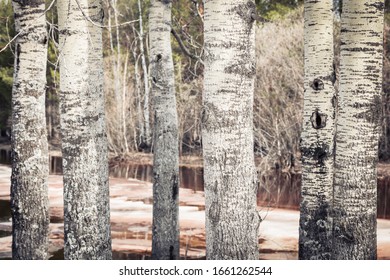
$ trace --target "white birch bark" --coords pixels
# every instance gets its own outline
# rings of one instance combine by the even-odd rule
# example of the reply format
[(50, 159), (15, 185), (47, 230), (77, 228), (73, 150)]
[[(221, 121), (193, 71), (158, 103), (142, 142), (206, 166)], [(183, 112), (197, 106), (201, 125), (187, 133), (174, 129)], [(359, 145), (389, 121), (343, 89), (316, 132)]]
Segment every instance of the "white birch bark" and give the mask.
[(178, 122), (176, 106), (174, 75), (170, 33), (171, 29), (171, 1), (165, 0), (151, 0), (149, 19), (149, 27), (151, 72), (154, 114), (154, 155), (153, 174), (154, 178), (153, 187), (153, 224), (152, 247), (152, 259), (179, 259), (180, 255), (179, 248), (179, 224), (178, 220), (179, 188), (179, 159), (178, 136)]
[[(60, 43), (60, 96), (61, 118), (64, 183), (64, 230), (65, 238), (64, 251), (65, 259), (111, 259), (110, 221), (109, 214), (108, 163), (106, 132), (104, 110), (103, 77), (102, 30), (90, 23), (82, 14), (75, 0), (57, 1), (58, 8)], [(103, 11), (100, 0), (78, 0), (84, 12), (94, 22), (102, 24)]]
[(203, 109), (202, 113), (203, 135), (204, 178), (206, 201), (206, 249), (207, 259), (258, 259), (258, 231), (260, 220), (256, 207), (257, 179), (254, 163), (253, 116), (253, 100), (255, 69), (255, 28), (253, 18), (255, 11), (255, 3), (246, 0), (205, 1), (204, 28), (205, 59)]
[(14, 82), (12, 92), (12, 166), (11, 189), (12, 231), (12, 253), (13, 259), (47, 259), (49, 224), (48, 199), (48, 189), (47, 185), (48, 175), (48, 150), (45, 111), (47, 44), (46, 18), (44, 14), (45, 2), (40, 0), (27, 0), (25, 1), (12, 1), (14, 12), (16, 33), (21, 32), (16, 41), (14, 71)]
[(383, 0), (355, 0), (353, 1), (343, 1), (343, 8), (341, 22), (340, 86), (339, 95), (339, 105), (337, 122), (334, 191), (334, 259), (376, 259), (377, 172), (376, 166), (378, 158), (378, 138), (382, 84), (383, 34), (383, 12), (384, 4)]
[(335, 78), (333, 63), (334, 54), (333, 47), (333, 5), (332, 0), (318, 1), (305, 0), (304, 24), (305, 32), (304, 38), (305, 72), (304, 87), (305, 91), (304, 98), (303, 130), (301, 136), (302, 170), (302, 181), (300, 211), (299, 252), (299, 259), (332, 259), (332, 229), (333, 181), (334, 145), (336, 94), (334, 86)]

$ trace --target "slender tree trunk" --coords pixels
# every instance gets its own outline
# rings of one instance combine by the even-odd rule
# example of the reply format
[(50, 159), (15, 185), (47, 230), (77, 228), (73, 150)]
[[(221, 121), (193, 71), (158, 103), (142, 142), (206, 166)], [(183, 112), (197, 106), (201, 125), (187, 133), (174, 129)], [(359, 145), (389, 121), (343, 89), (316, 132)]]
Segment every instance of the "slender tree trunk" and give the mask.
[[(136, 151), (140, 146), (143, 141), (144, 137), (144, 130), (143, 111), (142, 109), (141, 78), (139, 71), (139, 61), (141, 57), (138, 53), (138, 41), (140, 37), (135, 25), (131, 25), (134, 37), (134, 39), (131, 45), (131, 49), (134, 61), (134, 83), (136, 95), (135, 102), (136, 102), (135, 106), (137, 107), (137, 123), (134, 127), (134, 135), (135, 135), (134, 139)], [(133, 19), (135, 16), (130, 6), (130, 15)]]
[(171, 26), (171, 1), (152, 0), (150, 9), (149, 20), (150, 47), (152, 86), (153, 100), (155, 121), (154, 122), (154, 157), (153, 174), (154, 178), (153, 191), (153, 222), (152, 255), (152, 259), (179, 259), (180, 255), (179, 248), (179, 232), (178, 211), (179, 187), (178, 121), (176, 105), (173, 62), (170, 36)]
[(343, 9), (341, 23), (340, 87), (339, 94), (339, 105), (337, 122), (334, 191), (334, 207), (335, 211), (334, 224), (334, 259), (376, 259), (376, 225), (377, 203), (377, 171), (376, 167), (378, 158), (378, 136), (381, 107), (383, 42), (383, 14), (384, 2), (379, 0), (356, 0), (352, 1), (343, 1)]
[(142, 1), (138, 0), (139, 20), (139, 24), (140, 28), (139, 32), (140, 42), (140, 48), (141, 62), (142, 70), (144, 74), (144, 106), (143, 110), (144, 118), (144, 124), (143, 126), (145, 130), (143, 134), (145, 137), (143, 141), (146, 146), (150, 148), (151, 142), (150, 120), (149, 105), (149, 98), (150, 94), (149, 81), (149, 73), (146, 61), (144, 45), (143, 19), (142, 18), (142, 7), (141, 2)]
[[(101, 29), (91, 24), (82, 14), (75, 0), (57, 1), (58, 7), (60, 42), (60, 95), (63, 163), (64, 173), (64, 217), (65, 223), (64, 230), (65, 238), (64, 251), (65, 259), (111, 259), (108, 174), (107, 144), (104, 109), (103, 76), (102, 33)], [(103, 13), (101, 0), (78, 0), (86, 16), (95, 22), (101, 24)]]
[(21, 32), (16, 41), (14, 72), (14, 82), (12, 92), (12, 166), (11, 189), (12, 231), (12, 254), (14, 259), (47, 259), (49, 224), (48, 199), (48, 150), (45, 111), (46, 66), (47, 58), (47, 43), (46, 18), (44, 14), (45, 2), (39, 0), (33, 1), (28, 0), (24, 1), (13, 1), (16, 33)]
[(204, 174), (206, 203), (206, 251), (208, 259), (258, 259), (258, 231), (260, 220), (256, 207), (257, 179), (254, 163), (253, 114), (253, 100), (255, 69), (255, 28), (252, 16), (255, 12), (255, 3), (247, 0), (227, 0), (225, 1), (205, 1), (204, 27), (205, 57), (203, 109), (202, 115), (203, 137)]
[[(139, 67), (138, 62), (140, 57), (137, 52), (137, 44), (134, 44), (134, 48), (133, 46), (132, 51), (134, 62), (134, 81), (136, 96), (137, 118), (138, 127), (139, 127), (138, 139), (135, 139), (136, 143), (136, 148), (135, 146), (136, 150), (139, 146), (144, 138), (144, 124), (142, 116), (142, 112), (141, 89), (141, 80), (139, 72)], [(133, 33), (136, 34), (136, 32)]]
[(121, 113), (121, 117), (122, 135), (123, 133), (122, 138), (124, 142), (125, 151), (125, 155), (129, 153), (129, 148), (127, 138), (127, 125), (126, 121), (127, 119), (126, 115), (128, 106), (129, 105), (127, 99), (127, 89), (128, 87), (126, 82), (126, 78), (128, 74), (128, 66), (129, 54), (129, 50), (127, 50), (124, 62), (123, 76), (122, 79), (122, 96)]
[(339, 21), (340, 21), (341, 14), (342, 8), (342, 0), (333, 0), (333, 12), (336, 20)]
[(302, 167), (302, 181), (300, 211), (299, 252), (299, 259), (332, 259), (332, 234), (333, 180), (335, 117), (336, 95), (334, 86), (335, 78), (333, 63), (334, 54), (333, 49), (333, 21), (332, 0), (316, 1), (305, 0), (305, 34), (304, 38), (305, 64), (305, 74), (304, 87), (305, 91), (304, 102), (304, 112), (303, 129), (301, 137)]
[(121, 53), (121, 45), (120, 41), (121, 41), (119, 30), (119, 25), (117, 8), (117, 0), (112, 0), (112, 4), (114, 12), (115, 31), (116, 37), (116, 52), (115, 73), (115, 82), (114, 80), (115, 86), (115, 94), (117, 98), (118, 102), (116, 105), (118, 109), (117, 108), (119, 117), (121, 114), (120, 109), (123, 102), (121, 98), (120, 91), (121, 86), (120, 81), (120, 69), (121, 59), (120, 61)]
[[(121, 150), (121, 154), (127, 154), (129, 151), (127, 143), (126, 135), (126, 131), (125, 124), (126, 120), (124, 116), (125, 112), (126, 103), (123, 94), (121, 94), (121, 89), (125, 84), (125, 80), (121, 80), (121, 39), (119, 29), (118, 13), (118, 9), (117, 0), (112, 0), (112, 4), (114, 12), (114, 17), (116, 37), (116, 58), (114, 75), (115, 91), (115, 95), (117, 99), (116, 110), (117, 108), (120, 138), (119, 142)], [(123, 144), (120, 144), (122, 142), (123, 140)], [(127, 60), (124, 61), (127, 63)]]

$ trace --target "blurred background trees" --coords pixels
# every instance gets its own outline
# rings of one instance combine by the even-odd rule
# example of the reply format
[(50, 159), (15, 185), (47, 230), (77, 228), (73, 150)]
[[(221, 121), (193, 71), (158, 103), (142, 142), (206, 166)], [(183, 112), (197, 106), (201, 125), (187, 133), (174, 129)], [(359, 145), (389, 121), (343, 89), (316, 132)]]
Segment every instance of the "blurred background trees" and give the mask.
[[(292, 168), (299, 162), (299, 138), (301, 127), (303, 96), (303, 12), (301, 0), (256, 0), (258, 13), (270, 22), (257, 23), (257, 73), (254, 114), (255, 152), (257, 156), (263, 158), (260, 168), (264, 170), (280, 170)], [(113, 156), (124, 156), (127, 152), (152, 152), (153, 144), (146, 135), (145, 124), (152, 125), (154, 117), (148, 100), (149, 72), (148, 14), (149, 1), (104, 0), (104, 24), (113, 26), (103, 30), (106, 106), (109, 148)], [(197, 58), (203, 55), (203, 2), (199, 0), (174, 0), (172, 8), (172, 25), (187, 53), (183, 52), (175, 36), (171, 37), (172, 43), (179, 126), (180, 154), (201, 155), (200, 117), (203, 82), (203, 63)], [(52, 39), (49, 43), (49, 57), (47, 75), (47, 117), (49, 141), (52, 147), (59, 147), (59, 133), (58, 100), (56, 90), (58, 86), (58, 64), (57, 53), (58, 35), (56, 10), (52, 9), (48, 14), (48, 29)], [(390, 66), (389, 61), (390, 39), (390, 0), (386, 0), (386, 13), (384, 71), (384, 90), (382, 108), (383, 115), (379, 155), (381, 160), (390, 160)], [(0, 127), (4, 133), (10, 113), (10, 102), (13, 67), (13, 44), (4, 51), (0, 52)], [(14, 25), (10, 0), (0, 0), (0, 50), (14, 37)], [(129, 21), (142, 18), (142, 33), (139, 21), (133, 24), (121, 24)], [(336, 36), (340, 26), (336, 20), (335, 24)], [(336, 63), (338, 52), (335, 45)], [(149, 109), (149, 116), (145, 113), (145, 109)]]

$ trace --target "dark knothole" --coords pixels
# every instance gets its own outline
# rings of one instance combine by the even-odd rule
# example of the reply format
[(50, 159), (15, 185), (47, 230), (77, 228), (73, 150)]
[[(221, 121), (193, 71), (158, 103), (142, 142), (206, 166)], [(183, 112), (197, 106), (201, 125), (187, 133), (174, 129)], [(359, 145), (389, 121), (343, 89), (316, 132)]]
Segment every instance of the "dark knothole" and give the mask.
[(317, 79), (314, 79), (310, 86), (315, 90), (322, 90), (324, 89), (324, 85), (322, 81), (322, 80), (315, 78)]
[(176, 258), (174, 252), (174, 247), (172, 246), (170, 246), (169, 251), (169, 259), (171, 260), (175, 260)]
[(313, 128), (318, 129), (324, 128), (326, 126), (327, 116), (326, 114), (319, 113), (317, 109), (312, 115), (310, 119), (312, 124)]
[(159, 53), (156, 57), (156, 61), (158, 62), (162, 59), (162, 55), (160, 54)]

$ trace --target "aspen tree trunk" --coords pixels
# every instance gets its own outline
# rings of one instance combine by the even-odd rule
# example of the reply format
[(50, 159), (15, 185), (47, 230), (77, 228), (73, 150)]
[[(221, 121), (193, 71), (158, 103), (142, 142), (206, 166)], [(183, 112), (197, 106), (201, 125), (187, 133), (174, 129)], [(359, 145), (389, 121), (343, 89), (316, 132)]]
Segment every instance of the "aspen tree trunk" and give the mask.
[(376, 166), (378, 159), (378, 135), (381, 106), (383, 43), (383, 14), (384, 2), (376, 0), (356, 0), (352, 1), (343, 1), (343, 9), (341, 22), (340, 84), (337, 123), (335, 167), (334, 190), (334, 259), (376, 259), (377, 172)]
[[(101, 28), (93, 25), (83, 16), (75, 0), (57, 1), (58, 9), (60, 41), (60, 95), (63, 161), (64, 175), (64, 230), (65, 238), (64, 251), (65, 259), (111, 259), (111, 249), (109, 203), (108, 172), (107, 144), (104, 109), (103, 78), (102, 33)], [(103, 15), (101, 0), (79, 0), (82, 10), (92, 21), (101, 24)]]
[(300, 211), (299, 252), (299, 259), (331, 259), (332, 249), (332, 232), (333, 180), (335, 117), (336, 95), (334, 86), (335, 78), (333, 63), (334, 54), (333, 47), (333, 5), (332, 0), (316, 1), (306, 0), (304, 19), (305, 23), (304, 48), (305, 57), (304, 104), (304, 112), (303, 129), (301, 137), (302, 169), (302, 181)]
[(12, 165), (11, 188), (12, 232), (12, 253), (13, 259), (47, 259), (49, 224), (48, 199), (48, 189), (47, 185), (48, 175), (48, 149), (45, 112), (46, 70), (47, 54), (47, 43), (46, 18), (44, 14), (45, 2), (39, 0), (12, 1), (14, 12), (16, 33), (21, 32), (16, 41), (14, 72), (14, 82), (12, 92)]
[(174, 79), (174, 72), (172, 54), (170, 33), (171, 29), (171, 1), (152, 0), (151, 4), (149, 17), (150, 51), (153, 101), (155, 118), (154, 123), (154, 157), (153, 174), (154, 178), (153, 191), (153, 221), (152, 254), (152, 259), (179, 259), (180, 255), (179, 248), (179, 225), (178, 221), (179, 175), (178, 132), (178, 120), (177, 116)]
[(205, 58), (204, 87), (202, 119), (205, 193), (206, 197), (206, 249), (207, 259), (258, 259), (258, 231), (260, 220), (256, 207), (257, 179), (254, 163), (253, 116), (253, 100), (255, 69), (255, 26), (252, 17), (256, 8), (254, 1), (240, 0), (232, 0), (220, 1), (205, 1), (204, 26)]

